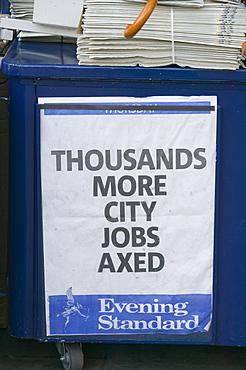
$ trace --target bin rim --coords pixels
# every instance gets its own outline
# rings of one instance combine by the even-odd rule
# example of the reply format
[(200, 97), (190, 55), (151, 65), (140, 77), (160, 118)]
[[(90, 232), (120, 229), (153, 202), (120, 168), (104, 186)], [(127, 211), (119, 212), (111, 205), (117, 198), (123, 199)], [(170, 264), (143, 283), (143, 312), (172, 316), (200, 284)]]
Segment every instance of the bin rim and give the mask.
[(192, 84), (194, 81), (235, 82), (246, 82), (246, 72), (244, 69), (234, 70), (220, 70), (198, 69), (184, 68), (172, 66), (168, 67), (149, 68), (143, 67), (115, 67), (93, 66), (80, 66), (76, 57), (76, 45), (67, 43), (33, 42), (21, 41), (15, 39), (2, 61), (2, 72), (6, 75), (15, 77), (38, 78), (71, 79), (87, 79), (100, 80), (104, 79), (111, 80), (139, 80), (148, 82), (161, 81), (191, 81)]

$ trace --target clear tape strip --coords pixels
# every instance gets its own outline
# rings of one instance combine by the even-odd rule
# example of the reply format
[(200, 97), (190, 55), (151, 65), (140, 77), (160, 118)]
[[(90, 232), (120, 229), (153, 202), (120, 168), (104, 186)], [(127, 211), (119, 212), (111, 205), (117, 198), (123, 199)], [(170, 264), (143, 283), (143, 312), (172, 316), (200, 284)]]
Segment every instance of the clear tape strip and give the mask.
[(172, 52), (172, 63), (175, 64), (175, 56), (174, 41), (174, 16), (173, 7), (171, 7), (171, 36)]

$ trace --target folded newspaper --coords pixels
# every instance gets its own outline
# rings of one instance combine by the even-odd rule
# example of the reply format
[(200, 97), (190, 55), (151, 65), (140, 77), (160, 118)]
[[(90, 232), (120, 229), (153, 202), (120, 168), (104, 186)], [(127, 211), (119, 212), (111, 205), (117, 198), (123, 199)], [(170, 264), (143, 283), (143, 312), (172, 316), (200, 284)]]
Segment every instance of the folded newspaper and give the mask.
[[(217, 69), (237, 69), (244, 64), (244, 57), (241, 51), (241, 46), (246, 40), (245, 34), (246, 30), (246, 7), (242, 4), (235, 1), (228, 3), (206, 1), (201, 5), (200, 1), (190, 0), (192, 7), (164, 6), (160, 5), (171, 1), (160, 0), (153, 13), (143, 27), (133, 39), (124, 39), (124, 29), (129, 23), (133, 23), (143, 7), (143, 3), (138, 0), (86, 0), (82, 24), (83, 33), (77, 39), (77, 56), (79, 65), (126, 66), (160, 67), (173, 64), (183, 67)], [(184, 3), (180, 0), (175, 0), (175, 5), (177, 2)]]

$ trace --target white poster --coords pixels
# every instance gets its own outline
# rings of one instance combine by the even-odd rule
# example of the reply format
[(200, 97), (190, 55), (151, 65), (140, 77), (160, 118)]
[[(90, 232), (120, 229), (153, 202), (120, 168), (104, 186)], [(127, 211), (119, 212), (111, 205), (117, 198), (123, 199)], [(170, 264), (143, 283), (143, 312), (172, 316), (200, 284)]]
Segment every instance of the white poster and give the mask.
[(124, 334), (172, 333), (181, 334), (208, 331), (212, 316), (215, 171), (216, 157), (216, 96), (170, 97), (153, 97), (145, 98), (108, 97), (100, 98), (40, 98), (42, 210), (47, 335)]

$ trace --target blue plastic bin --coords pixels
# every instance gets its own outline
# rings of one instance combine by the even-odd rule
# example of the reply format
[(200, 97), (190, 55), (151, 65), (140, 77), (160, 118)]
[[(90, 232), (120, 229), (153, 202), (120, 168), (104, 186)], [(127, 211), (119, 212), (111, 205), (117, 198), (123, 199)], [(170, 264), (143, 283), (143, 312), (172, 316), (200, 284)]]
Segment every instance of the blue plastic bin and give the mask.
[[(34, 338), (45, 341), (88, 342), (167, 343), (192, 344), (208, 344), (234, 346), (246, 346), (246, 294), (245, 290), (246, 270), (245, 266), (246, 254), (246, 173), (244, 166), (246, 159), (245, 143), (246, 139), (246, 106), (245, 102), (246, 86), (246, 71), (242, 69), (235, 71), (195, 69), (174, 67), (162, 68), (85, 67), (77, 65), (75, 45), (70, 44), (21, 42), (15, 41), (2, 62), (2, 72), (9, 76), (10, 96), (10, 242), (9, 296), (10, 300), (9, 326), (10, 334), (20, 338)], [(45, 329), (43, 268), (40, 178), (38, 157), (39, 143), (37, 106), (38, 98), (45, 97), (75, 97), (114, 96), (139, 97), (160, 96), (218, 96), (217, 174), (216, 179), (214, 278), (213, 305), (213, 316), (211, 328), (205, 333), (193, 333), (185, 335), (156, 333), (106, 335), (78, 335), (46, 336)]]
[(1, 14), (9, 14), (10, 12), (9, 8), (10, 6), (8, 1), (6, 0), (1, 0), (0, 4), (1, 6)]

